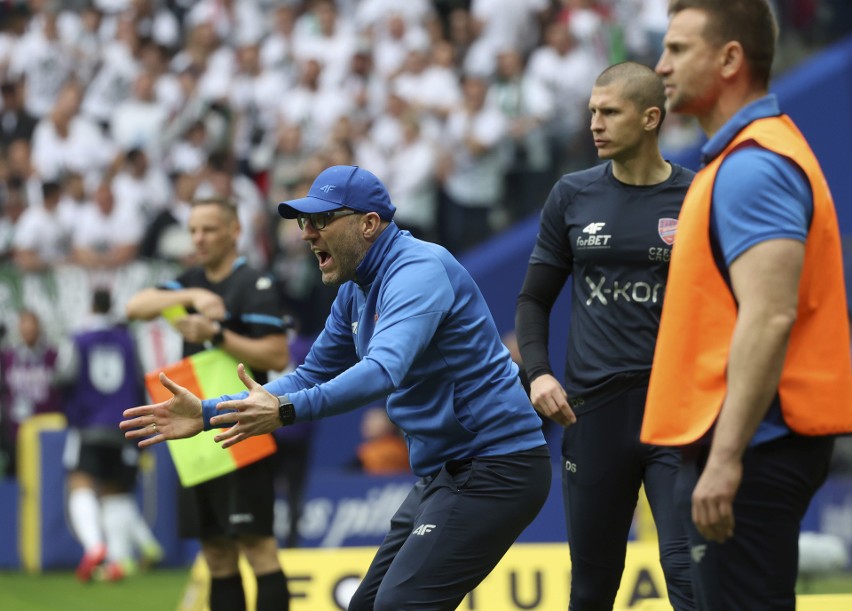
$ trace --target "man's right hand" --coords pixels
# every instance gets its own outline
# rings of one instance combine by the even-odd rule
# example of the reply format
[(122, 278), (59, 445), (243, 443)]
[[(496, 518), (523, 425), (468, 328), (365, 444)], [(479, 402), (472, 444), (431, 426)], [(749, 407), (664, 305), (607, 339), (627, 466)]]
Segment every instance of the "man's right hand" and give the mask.
[(130, 408), (122, 412), (125, 419), (119, 423), (119, 428), (124, 431), (126, 439), (140, 439), (137, 446), (144, 448), (168, 440), (192, 437), (203, 430), (201, 400), (188, 390), (169, 379), (163, 372), (159, 377), (161, 384), (173, 394), (172, 398), (160, 403)]
[(543, 374), (533, 380), (530, 384), (530, 398), (533, 405), (540, 414), (554, 421), (564, 427), (570, 426), (576, 422), (576, 417), (568, 402), (567, 393), (560, 383), (551, 374)]

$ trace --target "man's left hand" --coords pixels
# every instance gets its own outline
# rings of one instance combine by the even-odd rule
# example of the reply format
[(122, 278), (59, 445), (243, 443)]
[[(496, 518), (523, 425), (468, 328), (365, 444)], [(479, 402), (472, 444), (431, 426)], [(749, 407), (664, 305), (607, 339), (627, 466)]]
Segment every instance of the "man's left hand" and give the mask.
[(269, 433), (282, 426), (278, 409), (279, 403), (277, 398), (248, 376), (243, 365), (239, 364), (237, 368), (238, 375), (249, 391), (249, 395), (245, 399), (221, 402), (217, 406), (217, 410), (236, 410), (231, 412), (214, 416), (210, 421), (211, 425), (218, 427), (231, 427), (214, 437), (215, 442), (221, 442), (223, 448), (227, 448), (251, 436)]
[(732, 537), (734, 532), (733, 501), (742, 479), (742, 460), (728, 460), (714, 459), (711, 454), (692, 494), (692, 519), (702, 537), (710, 541), (721, 543)]

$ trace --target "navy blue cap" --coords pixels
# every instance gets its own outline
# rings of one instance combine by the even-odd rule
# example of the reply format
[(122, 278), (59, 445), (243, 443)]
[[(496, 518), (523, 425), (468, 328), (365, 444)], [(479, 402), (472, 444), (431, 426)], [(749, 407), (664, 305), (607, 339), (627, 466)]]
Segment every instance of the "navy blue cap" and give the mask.
[(391, 203), (387, 188), (374, 174), (357, 166), (332, 166), (320, 173), (313, 183), (306, 197), (278, 204), (278, 212), (283, 218), (294, 219), (301, 213), (312, 213), (327, 212), (344, 207), (363, 213), (375, 212), (385, 221), (391, 221), (397, 208)]

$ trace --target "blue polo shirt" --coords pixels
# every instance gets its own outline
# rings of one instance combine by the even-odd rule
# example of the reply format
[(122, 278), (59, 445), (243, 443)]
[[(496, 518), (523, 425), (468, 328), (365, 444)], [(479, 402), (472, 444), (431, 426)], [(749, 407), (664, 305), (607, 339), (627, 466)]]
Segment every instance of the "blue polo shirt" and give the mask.
[[(792, 160), (756, 145), (741, 148), (728, 155), (719, 169), (714, 186), (711, 217), (711, 235), (725, 265), (729, 267), (742, 253), (759, 243), (774, 239), (787, 238), (805, 242), (813, 211), (813, 199), (809, 182), (801, 169)], [(702, 148), (702, 163), (707, 164), (721, 153), (739, 132), (755, 120), (781, 115), (777, 98), (770, 94), (742, 107)], [(757, 445), (791, 433), (782, 418), (779, 400), (776, 395), (763, 422), (759, 426), (750, 445)]]

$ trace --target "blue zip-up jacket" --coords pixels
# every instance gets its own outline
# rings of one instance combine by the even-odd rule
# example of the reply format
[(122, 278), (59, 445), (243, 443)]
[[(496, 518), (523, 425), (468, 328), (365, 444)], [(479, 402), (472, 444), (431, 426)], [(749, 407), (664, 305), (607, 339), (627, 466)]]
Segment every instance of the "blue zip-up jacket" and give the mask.
[[(297, 421), (314, 420), (345, 412), (386, 398), (389, 417), (405, 433), (413, 472), (420, 477), (434, 474), (449, 460), (514, 453), (545, 445), (540, 421), (519, 381), (518, 371), (500, 337), (484, 299), (469, 273), (443, 247), (415, 239), (392, 222), (373, 244), (356, 270), (357, 281), (342, 284), (323, 329), (303, 364), (293, 372), (264, 385), (273, 395), (287, 395), (295, 408)], [(220, 401), (246, 397), (245, 393), (203, 401), (205, 426)]]

